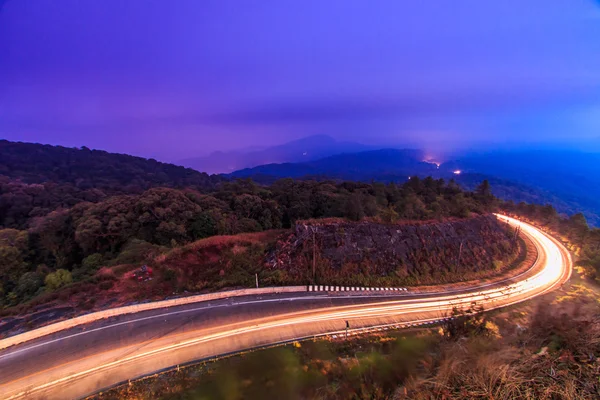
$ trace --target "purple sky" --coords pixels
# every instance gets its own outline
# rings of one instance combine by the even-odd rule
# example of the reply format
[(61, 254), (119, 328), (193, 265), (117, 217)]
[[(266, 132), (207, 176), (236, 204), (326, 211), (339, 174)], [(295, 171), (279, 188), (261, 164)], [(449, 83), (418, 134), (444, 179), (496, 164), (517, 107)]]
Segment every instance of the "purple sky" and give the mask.
[(600, 151), (600, 3), (592, 0), (465, 0), (447, 1), (259, 0), (0, 0), (0, 119), (0, 138), (105, 149), (173, 161), (218, 150), (279, 143), (316, 133), (365, 143), (410, 144), (433, 150), (455, 149), (464, 146), (553, 143)]

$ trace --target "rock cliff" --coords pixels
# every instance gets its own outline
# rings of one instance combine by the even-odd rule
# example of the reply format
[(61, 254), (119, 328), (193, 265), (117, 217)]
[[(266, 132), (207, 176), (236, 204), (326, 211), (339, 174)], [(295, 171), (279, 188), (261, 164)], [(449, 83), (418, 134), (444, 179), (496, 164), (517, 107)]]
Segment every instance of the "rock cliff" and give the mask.
[(451, 280), (458, 280), (462, 274), (487, 270), (498, 270), (516, 260), (520, 247), (509, 228), (492, 214), (445, 222), (386, 224), (367, 222), (328, 221), (324, 222), (299, 222), (290, 236), (280, 242), (268, 260), (272, 267), (284, 269), (297, 276), (301, 275), (311, 279), (314, 258), (316, 275), (331, 278), (343, 276), (347, 278), (354, 274), (379, 277), (404, 278), (409, 283), (411, 277), (418, 282), (428, 281), (428, 277), (447, 277), (454, 275)]

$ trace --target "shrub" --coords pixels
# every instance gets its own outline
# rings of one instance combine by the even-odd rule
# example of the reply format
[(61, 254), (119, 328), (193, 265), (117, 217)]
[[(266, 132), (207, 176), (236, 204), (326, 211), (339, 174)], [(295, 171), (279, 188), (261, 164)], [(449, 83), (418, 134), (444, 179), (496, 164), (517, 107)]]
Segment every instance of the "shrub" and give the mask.
[(107, 290), (113, 287), (114, 283), (113, 281), (107, 280), (106, 281), (102, 281), (99, 285), (99, 288), (102, 290)]
[(83, 259), (82, 264), (82, 268), (87, 271), (93, 271), (97, 269), (101, 266), (103, 262), (103, 258), (102, 254), (98, 253), (94, 253), (94, 254), (88, 256)]
[(164, 281), (167, 282), (173, 283), (176, 282), (177, 278), (177, 274), (175, 270), (171, 269), (167, 269), (163, 271), (162, 276)]
[(43, 284), (42, 277), (35, 272), (27, 272), (20, 277), (17, 285), (16, 290), (17, 295), (23, 298), (30, 297), (34, 295), (40, 288)]
[(238, 228), (240, 232), (259, 232), (263, 230), (263, 229), (259, 222), (253, 219), (247, 218), (243, 218), (238, 221)]
[(111, 263), (112, 265), (127, 264), (138, 264), (157, 255), (164, 247), (152, 244), (143, 240), (137, 239), (133, 239), (127, 243), (118, 255)]
[(189, 232), (194, 239), (200, 239), (215, 235), (217, 234), (217, 225), (214, 219), (210, 213), (206, 212), (202, 212), (196, 216), (190, 225)]
[(72, 276), (70, 272), (64, 269), (59, 269), (54, 272), (47, 275), (44, 281), (46, 286), (50, 290), (54, 290), (72, 283)]

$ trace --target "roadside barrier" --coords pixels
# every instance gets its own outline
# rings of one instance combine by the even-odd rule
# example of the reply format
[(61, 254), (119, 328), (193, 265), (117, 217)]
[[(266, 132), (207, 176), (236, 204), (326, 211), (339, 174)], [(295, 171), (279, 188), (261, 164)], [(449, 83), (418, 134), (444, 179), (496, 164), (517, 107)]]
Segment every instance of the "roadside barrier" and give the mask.
[(29, 341), (64, 330), (91, 323), (100, 320), (112, 317), (169, 307), (180, 306), (194, 303), (227, 298), (253, 295), (287, 293), (312, 292), (345, 292), (374, 291), (398, 292), (407, 291), (407, 288), (388, 288), (354, 287), (326, 285), (309, 285), (305, 286), (292, 286), (242, 289), (190, 296), (167, 300), (139, 304), (115, 308), (91, 313), (70, 319), (58, 322), (20, 334), (0, 340), (0, 350), (18, 344)]
[(91, 313), (55, 323), (36, 329), (0, 340), (0, 350), (14, 345), (32, 340), (61, 331), (97, 321), (102, 319), (145, 311), (184, 305), (194, 303), (240, 296), (283, 293), (306, 292), (306, 286), (286, 286), (284, 287), (275, 287), (248, 289), (242, 289), (190, 296), (167, 300), (139, 304), (115, 308)]
[(406, 288), (380, 287), (360, 287), (342, 286), (320, 285), (307, 285), (307, 291), (312, 292), (324, 291), (329, 292), (345, 292), (368, 291), (372, 291), (395, 292), (405, 292), (409, 290)]
[(232, 297), (267, 294), (310, 292), (367, 292), (380, 291), (392, 293), (407, 292), (407, 288), (356, 287), (325, 285), (308, 285), (304, 286), (290, 286), (244, 289), (235, 290), (190, 296), (167, 300), (139, 304), (115, 308), (91, 313), (68, 319), (0, 340), (0, 350), (18, 344), (56, 333), (60, 331), (73, 328), (107, 318), (164, 308), (179, 306), (195, 303)]

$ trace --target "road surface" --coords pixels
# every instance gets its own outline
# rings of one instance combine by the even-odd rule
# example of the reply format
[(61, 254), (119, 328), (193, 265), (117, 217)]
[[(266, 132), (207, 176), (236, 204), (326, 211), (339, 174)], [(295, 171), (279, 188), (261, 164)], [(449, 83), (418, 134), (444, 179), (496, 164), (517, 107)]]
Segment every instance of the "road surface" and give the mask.
[(343, 332), (348, 321), (352, 331), (365, 327), (375, 326), (416, 324), (446, 318), (454, 307), (467, 307), (473, 302), (490, 309), (517, 303), (548, 292), (560, 286), (569, 279), (572, 267), (570, 255), (560, 243), (534, 227), (500, 215), (512, 225), (521, 225), (521, 232), (532, 240), (538, 251), (536, 263), (527, 273), (495, 283), (457, 290), (423, 294), (370, 294), (310, 292), (237, 297), (119, 316), (57, 333), (0, 350), (0, 399), (69, 399), (80, 398), (121, 382), (147, 375), (159, 370), (201, 359), (261, 346), (333, 332)]

